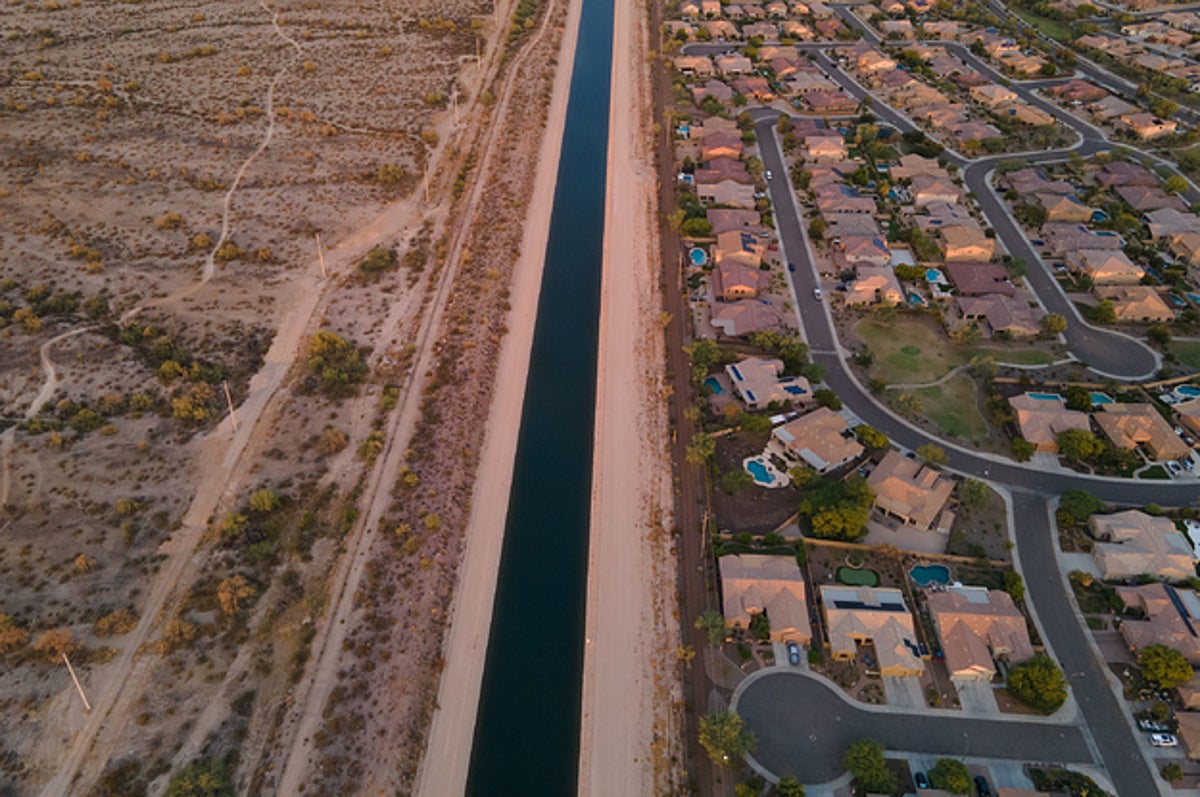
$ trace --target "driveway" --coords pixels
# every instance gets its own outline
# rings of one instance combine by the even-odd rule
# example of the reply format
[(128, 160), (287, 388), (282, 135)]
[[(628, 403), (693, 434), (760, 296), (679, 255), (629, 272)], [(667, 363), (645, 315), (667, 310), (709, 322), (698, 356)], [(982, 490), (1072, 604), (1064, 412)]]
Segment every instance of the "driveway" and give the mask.
[(990, 758), (1083, 765), (1094, 763), (1082, 733), (1077, 726), (1034, 721), (967, 718), (957, 711), (927, 711), (920, 713), (872, 710), (852, 705), (822, 680), (793, 670), (773, 669), (753, 679), (734, 700), (734, 707), (759, 740), (753, 759), (776, 775), (793, 774), (803, 783), (824, 783), (839, 777), (843, 771), (841, 761), (850, 744), (862, 738), (875, 738), (889, 750), (943, 756)]

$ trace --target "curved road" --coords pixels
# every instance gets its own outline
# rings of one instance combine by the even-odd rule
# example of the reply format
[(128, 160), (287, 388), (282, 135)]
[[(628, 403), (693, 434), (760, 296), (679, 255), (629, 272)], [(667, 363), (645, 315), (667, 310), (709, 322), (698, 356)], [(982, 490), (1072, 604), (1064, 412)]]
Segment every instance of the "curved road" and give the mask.
[[(737, 712), (760, 736), (753, 758), (771, 772), (792, 774), (803, 783), (826, 783), (842, 775), (842, 757), (852, 742), (871, 737), (888, 749), (947, 756), (966, 756), (1068, 764), (1093, 764), (1093, 758), (1081, 729), (1074, 725), (1014, 719), (982, 719), (965, 717), (960, 711), (943, 710), (920, 714), (906, 714), (856, 705), (828, 685), (826, 681), (797, 670), (778, 668), (761, 677), (748, 679), (736, 700)], [(795, 706), (804, 706), (804, 712), (795, 711)]]

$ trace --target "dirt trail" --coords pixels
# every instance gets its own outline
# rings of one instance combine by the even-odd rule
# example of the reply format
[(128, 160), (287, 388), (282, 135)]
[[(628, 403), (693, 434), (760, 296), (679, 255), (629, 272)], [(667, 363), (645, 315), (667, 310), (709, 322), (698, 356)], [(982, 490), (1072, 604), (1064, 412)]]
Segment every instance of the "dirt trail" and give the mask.
[[(435, 354), (433, 344), (441, 328), (442, 313), (455, 278), (468, 226), (480, 208), (484, 179), (473, 181), (452, 238), (446, 268), (416, 340), (418, 355), (390, 428), (385, 448), (369, 483), (365, 508), (347, 542), (347, 548), (331, 581), (331, 614), (320, 624), (313, 645), (313, 664), (294, 691), (297, 706), (288, 719), (283, 736), (292, 740), (281, 765), (276, 794), (297, 795), (311, 762), (314, 736), (320, 727), (324, 708), (342, 663), (342, 643), (352, 624), (356, 593), (377, 536), (379, 522), (391, 502), (390, 490), (403, 464), (403, 455), (420, 414), (421, 393), (414, 382), (431, 369)], [(510, 63), (495, 106), (493, 130), (501, 128), (510, 113), (522, 112), (511, 104), (514, 82), (535, 42), (540, 40), (550, 31), (548, 12), (539, 28)], [(487, 175), (494, 160), (498, 138), (487, 136), (478, 174)], [(504, 38), (496, 38), (490, 62), (494, 67)], [(507, 11), (501, 11), (501, 18), (507, 18)]]
[[(28, 421), (37, 416), (43, 407), (55, 394), (58, 388), (60, 381), (49, 351), (55, 344), (88, 331), (93, 327), (89, 325), (62, 333), (42, 344), (39, 351), (40, 362), (45, 378), (43, 384), (24, 414), (24, 420)], [(11, 485), (12, 454), (16, 429), (15, 425), (6, 429), (0, 437), (0, 507), (6, 506), (9, 500)]]

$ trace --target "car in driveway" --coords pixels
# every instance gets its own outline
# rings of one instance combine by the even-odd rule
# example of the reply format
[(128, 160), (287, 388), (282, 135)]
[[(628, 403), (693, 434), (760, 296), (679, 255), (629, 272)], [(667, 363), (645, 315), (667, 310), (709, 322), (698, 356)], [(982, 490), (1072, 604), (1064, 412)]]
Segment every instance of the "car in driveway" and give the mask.
[(1150, 742), (1155, 747), (1174, 747), (1178, 745), (1178, 741), (1174, 735), (1166, 733), (1156, 733), (1150, 735)]
[(915, 772), (913, 776), (914, 784), (917, 789), (926, 789), (930, 788), (929, 780), (923, 772)]
[(986, 778), (982, 774), (974, 777), (974, 783), (977, 797), (991, 797), (992, 792)]
[(791, 665), (796, 666), (800, 665), (800, 652), (798, 644), (793, 641), (786, 642), (786, 648), (788, 660)]

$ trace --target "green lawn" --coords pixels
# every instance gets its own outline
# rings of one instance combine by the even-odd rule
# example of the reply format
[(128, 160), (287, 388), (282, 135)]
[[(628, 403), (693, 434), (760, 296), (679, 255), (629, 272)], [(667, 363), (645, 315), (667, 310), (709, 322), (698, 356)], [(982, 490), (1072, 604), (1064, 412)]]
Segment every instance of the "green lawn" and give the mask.
[(870, 376), (878, 378), (889, 384), (922, 383), (935, 381), (956, 367), (979, 355), (991, 356), (999, 363), (1022, 365), (1039, 365), (1051, 363), (1055, 358), (1047, 350), (1031, 347), (1015, 348), (999, 345), (979, 345), (961, 348), (951, 343), (944, 333), (912, 319), (901, 318), (891, 323), (884, 323), (871, 319), (860, 321), (855, 328), (856, 335), (866, 343), (875, 356), (875, 361), (870, 370)]
[(1010, 10), (1026, 22), (1051, 38), (1064, 43), (1069, 43), (1074, 37), (1068, 27), (1054, 20), (1039, 16), (1010, 5)]
[(1175, 341), (1170, 344), (1170, 349), (1179, 360), (1183, 364), (1191, 368), (1200, 369), (1200, 342), (1192, 341)]
[(1139, 474), (1139, 478), (1146, 479), (1152, 479), (1165, 480), (1170, 478), (1170, 477), (1165, 468), (1160, 465), (1155, 465)]
[(923, 415), (935, 423), (943, 435), (949, 438), (982, 442), (989, 437), (989, 428), (978, 407), (978, 398), (975, 384), (967, 374), (959, 374), (942, 385), (930, 388), (919, 389), (915, 392), (921, 399), (923, 406)]

